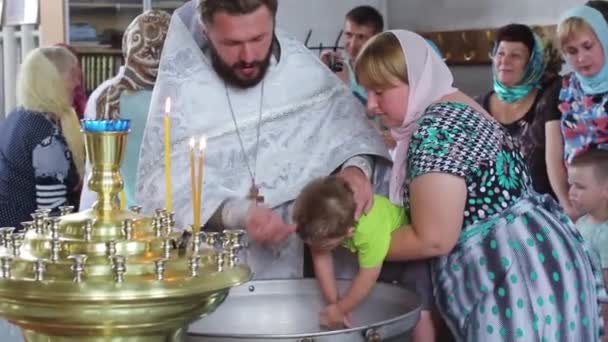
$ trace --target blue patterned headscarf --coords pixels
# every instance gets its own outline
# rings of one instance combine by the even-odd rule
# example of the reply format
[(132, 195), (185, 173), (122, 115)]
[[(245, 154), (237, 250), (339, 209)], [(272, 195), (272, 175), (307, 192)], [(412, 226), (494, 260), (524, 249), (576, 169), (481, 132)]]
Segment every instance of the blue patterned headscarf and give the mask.
[[(600, 11), (588, 6), (578, 6), (571, 9), (564, 14), (560, 21), (560, 25), (566, 20), (573, 17), (577, 17), (582, 19), (591, 26), (602, 46), (604, 51), (604, 55), (608, 57), (608, 23)], [(587, 77), (575, 72), (576, 76), (580, 82), (584, 93), (590, 95), (604, 93), (608, 92), (608, 63), (604, 62), (604, 64), (599, 72), (593, 76)]]
[[(545, 68), (544, 48), (542, 42), (538, 36), (534, 35), (534, 46), (523, 76), (518, 85), (512, 86), (508, 86), (503, 84), (498, 80), (495, 68), (493, 68), (493, 84), (494, 90), (500, 100), (509, 103), (515, 102), (527, 96), (532, 90), (540, 88), (540, 84)], [(495, 54), (498, 47), (498, 42), (494, 47), (493, 54)]]

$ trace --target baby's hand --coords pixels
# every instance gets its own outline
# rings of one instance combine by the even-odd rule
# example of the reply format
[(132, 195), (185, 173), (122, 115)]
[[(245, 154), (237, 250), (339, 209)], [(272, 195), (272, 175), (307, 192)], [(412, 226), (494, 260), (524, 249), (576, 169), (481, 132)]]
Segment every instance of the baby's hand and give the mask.
[(337, 304), (331, 304), (326, 307), (320, 312), (320, 322), (321, 326), (331, 329), (341, 329), (345, 327), (350, 328), (352, 324), (351, 319), (351, 313), (345, 314), (342, 312)]
[(352, 326), (352, 313), (349, 313), (345, 315), (344, 322), (344, 326), (347, 328), (351, 328)]

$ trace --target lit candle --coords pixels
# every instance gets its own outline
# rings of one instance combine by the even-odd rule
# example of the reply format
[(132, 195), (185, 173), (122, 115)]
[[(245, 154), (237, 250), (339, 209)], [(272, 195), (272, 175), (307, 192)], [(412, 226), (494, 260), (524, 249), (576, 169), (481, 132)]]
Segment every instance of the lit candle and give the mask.
[(126, 208), (126, 195), (124, 190), (122, 190), (119, 194), (120, 210), (125, 210)]
[(168, 97), (165, 104), (164, 127), (164, 148), (165, 170), (165, 179), (166, 201), (166, 210), (171, 213), (172, 209), (172, 203), (171, 180), (171, 159), (170, 152), (171, 154), (170, 143), (170, 124), (169, 115), (171, 107), (171, 99)]
[(195, 227), (199, 232), (200, 228), (200, 215), (202, 203), (202, 191), (204, 172), (204, 163), (206, 144), (206, 139), (203, 135), (200, 140), (199, 145), (198, 173), (198, 182), (196, 190), (198, 191), (197, 198), (197, 216), (198, 222), (195, 222)]
[(198, 193), (196, 183), (195, 147), (195, 139), (191, 137), (189, 145), (190, 147), (189, 153), (190, 155), (190, 162), (191, 184), (192, 203), (193, 221), (195, 227), (201, 223), (198, 220), (199, 215), (197, 209), (201, 207), (197, 205), (197, 199)]

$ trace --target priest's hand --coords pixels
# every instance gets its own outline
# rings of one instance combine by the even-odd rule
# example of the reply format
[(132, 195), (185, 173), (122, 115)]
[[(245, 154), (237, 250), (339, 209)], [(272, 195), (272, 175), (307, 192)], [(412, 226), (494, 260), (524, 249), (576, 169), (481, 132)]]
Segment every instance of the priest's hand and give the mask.
[(364, 173), (358, 167), (350, 166), (341, 170), (337, 175), (345, 180), (350, 186), (353, 192), (356, 205), (355, 218), (357, 219), (364, 213), (368, 212), (373, 203), (373, 192), (371, 183)]
[(250, 238), (259, 243), (277, 243), (285, 240), (289, 235), (295, 231), (295, 225), (291, 224), (286, 224), (280, 216), (269, 208), (259, 205), (250, 205), (247, 215), (246, 224), (246, 228)]

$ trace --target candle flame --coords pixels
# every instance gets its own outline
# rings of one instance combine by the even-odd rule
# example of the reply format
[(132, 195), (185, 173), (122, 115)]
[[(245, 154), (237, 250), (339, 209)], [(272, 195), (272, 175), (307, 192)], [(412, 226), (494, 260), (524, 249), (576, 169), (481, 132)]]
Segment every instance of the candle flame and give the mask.
[(189, 143), (190, 148), (191, 150), (195, 148), (195, 141), (194, 137), (191, 137)]
[(199, 150), (202, 151), (206, 148), (207, 143), (206, 141), (206, 137), (204, 136), (203, 135), (200, 139), (199, 146)]
[(167, 116), (170, 112), (171, 108), (171, 98), (169, 97), (166, 98), (165, 107), (165, 113)]

